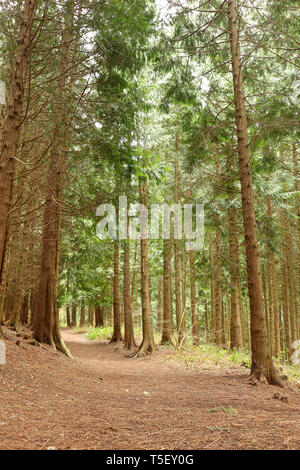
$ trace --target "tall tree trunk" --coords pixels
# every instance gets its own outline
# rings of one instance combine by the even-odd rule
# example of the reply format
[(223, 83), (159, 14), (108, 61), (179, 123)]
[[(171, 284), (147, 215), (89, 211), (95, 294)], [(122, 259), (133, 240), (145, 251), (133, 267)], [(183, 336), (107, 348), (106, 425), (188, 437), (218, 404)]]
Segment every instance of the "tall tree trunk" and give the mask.
[(20, 226), (18, 230), (13, 232), (9, 255), (9, 259), (6, 280), (6, 285), (4, 286), (3, 299), (3, 304), (1, 307), (3, 310), (3, 314), (5, 322), (9, 322), (13, 327), (15, 319), (12, 319), (12, 308), (15, 294), (17, 286), (18, 264), (18, 260), (21, 255), (21, 245), (20, 247), (22, 231)]
[(182, 287), (182, 310), (183, 320), (184, 330), (185, 332), (187, 328), (186, 323), (186, 289), (187, 269), (187, 255), (185, 247), (185, 242), (183, 239), (182, 256), (182, 281), (181, 279)]
[(160, 277), (158, 280), (158, 291), (157, 310), (157, 316), (156, 329), (157, 333), (161, 335), (162, 334), (163, 318), (163, 304), (162, 300), (163, 290), (163, 279)]
[(95, 325), (96, 327), (100, 327), (104, 326), (104, 306), (96, 306), (95, 309)]
[[(175, 291), (176, 318), (176, 322), (178, 338), (178, 342), (179, 346), (184, 340), (185, 336), (185, 315), (182, 309), (181, 298), (181, 294), (180, 255), (180, 247), (178, 239), (174, 238), (174, 261), (175, 283), (174, 287)], [(179, 201), (178, 192), (179, 166), (178, 161), (179, 141), (179, 137), (177, 132), (176, 137), (175, 150), (176, 154), (174, 166), (174, 203), (177, 205)], [(178, 216), (181, 217), (181, 212)], [(174, 232), (175, 235), (175, 229)]]
[(241, 347), (241, 329), (239, 309), (239, 256), (238, 241), (236, 232), (237, 228), (235, 218), (235, 214), (233, 208), (228, 208), (228, 222), (229, 244), (229, 257), (230, 279), (230, 307), (231, 312), (230, 319), (230, 349), (239, 348)]
[(88, 312), (88, 324), (91, 326), (95, 325), (94, 324), (94, 315), (95, 315), (94, 311), (94, 307), (93, 305), (89, 305)]
[(269, 338), (270, 354), (273, 355), (274, 349), (274, 325), (273, 304), (273, 299), (272, 282), (271, 275), (270, 262), (271, 261), (267, 260), (267, 281), (268, 303), (268, 314), (267, 319), (268, 327), (267, 329)]
[(231, 298), (229, 302), (228, 290), (227, 281), (226, 283), (225, 291), (225, 295), (226, 315), (226, 349), (230, 349), (230, 344), (231, 338), (230, 340), (231, 334), (230, 336), (231, 317)]
[(238, 288), (239, 292), (239, 312), (241, 328), (241, 346), (244, 348), (246, 344), (245, 333), (247, 327), (246, 322), (243, 301), (242, 290), (240, 280), (239, 282)]
[(60, 62), (60, 73), (58, 79), (58, 93), (55, 99), (55, 110), (56, 126), (54, 130), (52, 147), (50, 152), (49, 175), (47, 192), (45, 204), (41, 256), (41, 263), (40, 278), (38, 296), (38, 313), (35, 317), (33, 326), (34, 332), (34, 338), (40, 342), (44, 342), (55, 347), (70, 357), (72, 357), (69, 351), (65, 345), (60, 333), (58, 321), (57, 298), (57, 288), (59, 261), (59, 252), (60, 230), (61, 213), (59, 201), (61, 194), (67, 155), (67, 128), (70, 123), (70, 116), (66, 115), (66, 96), (67, 76), (70, 57), (70, 20), (68, 11), (64, 20), (62, 36), (62, 40)]
[(135, 326), (139, 326), (139, 320), (138, 299), (138, 271), (136, 266), (137, 262), (138, 247), (138, 243), (136, 239), (135, 244), (134, 250), (133, 271), (131, 285), (131, 299), (133, 307), (133, 322)]
[[(143, 339), (141, 344), (138, 349), (134, 354), (134, 356), (142, 355), (142, 354), (154, 352), (155, 348), (153, 329), (152, 321), (151, 317), (150, 296), (149, 262), (148, 259), (148, 238), (141, 238), (141, 290), (142, 312), (142, 319)], [(140, 201), (147, 209), (148, 203), (148, 186), (146, 178), (140, 181)]]
[(171, 281), (171, 268), (172, 248), (172, 244), (171, 240), (163, 240), (163, 260), (164, 271), (163, 275), (164, 287), (163, 292), (164, 290), (163, 316), (163, 324), (161, 344), (168, 343), (172, 344), (172, 337), (171, 339), (172, 331), (172, 304)]
[(210, 274), (211, 284), (210, 288), (211, 294), (211, 309), (210, 330), (210, 342), (215, 342), (216, 338), (216, 324), (215, 299), (215, 266), (214, 259), (213, 242), (212, 235), (210, 232), (209, 237), (209, 241), (210, 263)]
[(22, 302), (21, 313), (21, 323), (24, 325), (28, 324), (29, 314), (29, 295), (27, 291), (23, 296)]
[(228, 0), (228, 6), (229, 26), (232, 66), (233, 81), (238, 145), (239, 165), (241, 188), (243, 215), (245, 239), (248, 280), (248, 287), (250, 299), (251, 319), (251, 344), (252, 356), (251, 373), (253, 377), (262, 380), (266, 379), (271, 384), (284, 385), (280, 379), (274, 367), (270, 354), (265, 325), (264, 311), (261, 282), (259, 269), (258, 248), (252, 179), (250, 164), (250, 154), (249, 150), (244, 90), (238, 31), (238, 20), (236, 4), (236, 0)]
[(136, 346), (134, 335), (133, 323), (132, 314), (132, 304), (130, 288), (130, 253), (129, 242), (127, 239), (124, 243), (124, 287), (123, 291), (124, 315), (124, 348), (129, 350)]
[[(295, 191), (299, 192), (300, 188), (299, 176), (298, 169), (298, 159), (297, 152), (296, 143), (297, 142), (293, 141), (292, 146), (292, 154), (293, 158), (294, 174), (295, 174), (294, 179), (294, 185)], [(298, 242), (298, 263), (299, 263), (300, 259), (300, 198), (297, 194), (297, 220)], [(299, 264), (298, 265), (298, 274), (300, 268)]]
[[(70, 304), (68, 303), (66, 307), (67, 325), (68, 328), (71, 328), (72, 324), (71, 321)], [(68, 264), (67, 269), (67, 295), (71, 294), (70, 293), (70, 268)]]
[(267, 335), (269, 338), (269, 309), (268, 304), (269, 306), (268, 296), (267, 279), (266, 268), (265, 263), (261, 263), (261, 277), (263, 294), (264, 312), (265, 316), (266, 328)]
[(194, 252), (193, 250), (189, 250), (189, 254), (190, 276), (190, 297), (191, 315), (192, 335), (194, 344), (197, 345), (199, 344), (199, 327), (198, 318), (196, 310), (196, 296), (195, 281), (194, 258)]
[(292, 252), (291, 243), (292, 242), (290, 236), (288, 236), (288, 242), (286, 248), (287, 271), (288, 289), (289, 314), (291, 330), (291, 343), (298, 339), (297, 336), (296, 312), (296, 303), (295, 299), (297, 295), (295, 291), (295, 280), (294, 261), (294, 257)]
[(71, 326), (70, 308), (69, 304), (67, 304), (66, 309), (67, 325), (68, 328), (72, 327)]
[[(270, 273), (272, 288), (273, 319), (274, 332), (273, 339), (273, 355), (278, 357), (280, 353), (280, 329), (279, 310), (278, 287), (278, 283), (275, 258), (274, 252), (270, 251), (269, 253)], [(271, 201), (270, 196), (267, 196), (267, 212), (270, 219), (272, 218), (272, 212)]]
[(209, 328), (208, 315), (208, 311), (207, 300), (205, 297), (204, 304), (204, 311), (205, 329), (205, 342), (207, 342), (209, 337)]
[(5, 246), (3, 255), (2, 264), (0, 275), (0, 325), (4, 323), (4, 318), (5, 292), (5, 287), (7, 278), (8, 270), (8, 262), (9, 248), (11, 236), (11, 217), (9, 217)]
[(85, 305), (84, 301), (81, 302), (80, 317), (80, 325), (79, 325), (80, 327), (84, 326), (86, 322), (85, 315)]
[(18, 145), (23, 116), (23, 107), (25, 95), (25, 82), (28, 66), (30, 59), (30, 49), (32, 38), (32, 30), (35, 12), (37, 4), (37, 0), (24, 0), (21, 22), (18, 37), (16, 53), (11, 75), (11, 83), (9, 89), (4, 126), (2, 137), (2, 148), (0, 158), (0, 279), (2, 279), (1, 273), (4, 268), (5, 262), (6, 245), (8, 241), (9, 229), (9, 212), (10, 208)]
[(72, 327), (76, 327), (77, 325), (77, 306), (75, 302), (73, 302), (72, 307), (72, 324), (71, 322)]
[[(297, 247), (297, 268), (295, 276), (295, 281), (297, 282), (299, 287), (300, 265), (300, 198), (298, 194), (296, 199), (297, 203), (296, 209), (297, 221), (297, 236), (298, 240)], [(300, 184), (299, 173), (297, 149), (295, 140), (292, 144), (292, 154), (294, 170), (294, 185), (295, 191), (299, 192), (300, 188)], [(296, 297), (295, 309), (297, 328), (297, 337), (300, 338), (300, 311), (298, 299), (298, 294)], [(296, 287), (297, 290), (297, 284)]]
[(116, 240), (114, 243), (114, 266), (113, 289), (113, 334), (110, 342), (117, 342), (123, 340), (121, 332), (121, 318), (120, 305), (119, 282), (119, 244)]
[(288, 357), (292, 356), (291, 355), (291, 330), (289, 310), (288, 297), (288, 284), (287, 271), (285, 253), (284, 245), (282, 248), (282, 255), (280, 259), (280, 267), (281, 285), (281, 289), (283, 305), (283, 316), (284, 330), (285, 346), (288, 352)]
[(216, 233), (216, 264), (215, 295), (215, 315), (216, 321), (215, 340), (216, 345), (222, 345), (222, 333), (223, 329), (222, 322), (222, 285), (221, 262), (221, 232), (217, 228)]
[(17, 277), (16, 282), (16, 288), (13, 301), (11, 314), (10, 315), (10, 324), (14, 324), (17, 330), (19, 329), (21, 318), (22, 303), (23, 297), (24, 274), (24, 270), (26, 262), (27, 253), (28, 245), (27, 247), (28, 239), (28, 224), (24, 224), (23, 231), (22, 241), (19, 260), (19, 264)]

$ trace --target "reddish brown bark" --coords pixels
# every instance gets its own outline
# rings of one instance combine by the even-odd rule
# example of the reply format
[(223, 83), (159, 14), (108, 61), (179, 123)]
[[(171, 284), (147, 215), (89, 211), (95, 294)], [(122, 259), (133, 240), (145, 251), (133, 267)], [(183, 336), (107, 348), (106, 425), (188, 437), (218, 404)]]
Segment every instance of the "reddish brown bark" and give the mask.
[(196, 295), (195, 280), (194, 257), (194, 252), (193, 250), (189, 250), (189, 254), (190, 276), (190, 297), (191, 315), (192, 335), (194, 344), (197, 345), (199, 344), (199, 323), (197, 314), (196, 309)]
[[(138, 349), (133, 355), (134, 356), (142, 355), (142, 354), (154, 352), (155, 348), (153, 329), (151, 316), (150, 297), (150, 283), (149, 272), (148, 249), (148, 238), (141, 238), (141, 290), (142, 312), (142, 319), (143, 339), (141, 344)], [(143, 179), (140, 183), (140, 201), (146, 208), (148, 205), (148, 187), (147, 180)]]
[(104, 326), (104, 306), (96, 306), (95, 309), (95, 325), (96, 327), (100, 327)]
[(118, 342), (123, 340), (121, 332), (121, 320), (120, 303), (119, 280), (119, 244), (116, 240), (114, 243), (114, 266), (113, 289), (113, 334), (110, 342)]
[(127, 240), (124, 244), (124, 285), (123, 292), (124, 314), (124, 349), (130, 349), (136, 346), (134, 336), (133, 324), (131, 304), (132, 304), (130, 288), (130, 254), (129, 243)]
[(276, 372), (270, 354), (268, 341), (266, 333), (262, 289), (259, 269), (258, 248), (252, 177), (250, 165), (250, 156), (248, 140), (247, 125), (244, 90), (238, 31), (238, 18), (236, 4), (236, 0), (228, 0), (228, 8), (229, 26), (233, 81), (238, 145), (239, 167), (241, 187), (245, 242), (248, 280), (248, 287), (250, 299), (251, 319), (251, 341), (252, 359), (251, 372), (254, 377), (263, 380), (264, 378), (271, 384), (283, 385)]
[(2, 270), (4, 271), (7, 246), (9, 235), (9, 215), (12, 193), (19, 139), (23, 116), (23, 108), (25, 96), (25, 82), (30, 56), (30, 49), (32, 38), (32, 30), (37, 0), (24, 0), (21, 22), (18, 37), (15, 59), (11, 73), (11, 82), (9, 88), (7, 105), (5, 111), (4, 127), (2, 137), (2, 146), (0, 158), (0, 281), (3, 281)]
[(57, 287), (59, 263), (61, 211), (59, 202), (61, 194), (66, 163), (67, 155), (68, 124), (70, 123), (70, 115), (66, 115), (67, 105), (66, 95), (68, 67), (70, 59), (70, 33), (71, 19), (68, 15), (65, 19), (62, 34), (62, 40), (60, 62), (60, 73), (58, 77), (57, 92), (54, 102), (54, 109), (56, 124), (53, 134), (53, 140), (49, 158), (49, 174), (43, 221), (43, 231), (41, 253), (40, 278), (37, 303), (38, 307), (34, 320), (34, 338), (40, 342), (47, 343), (60, 350), (70, 357), (72, 357), (61, 337), (58, 322), (57, 299)]
[(236, 230), (235, 214), (233, 208), (228, 208), (228, 221), (229, 243), (229, 256), (230, 278), (230, 292), (231, 296), (230, 301), (231, 308), (230, 325), (230, 349), (239, 348), (241, 347), (241, 329), (239, 309), (239, 257), (238, 242)]
[(164, 270), (163, 275), (163, 284), (164, 286), (163, 290), (164, 294), (163, 311), (163, 324), (162, 333), (161, 344), (168, 343), (172, 344), (172, 303), (171, 280), (171, 269), (172, 247), (172, 243), (170, 239), (168, 240), (164, 240), (163, 245), (163, 266)]

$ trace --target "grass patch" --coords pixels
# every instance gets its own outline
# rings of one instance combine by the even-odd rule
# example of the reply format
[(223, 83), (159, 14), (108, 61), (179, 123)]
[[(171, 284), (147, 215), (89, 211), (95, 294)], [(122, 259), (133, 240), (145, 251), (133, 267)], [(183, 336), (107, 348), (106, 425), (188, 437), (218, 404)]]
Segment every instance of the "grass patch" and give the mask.
[(172, 348), (172, 345), (167, 348), (172, 349), (168, 357), (168, 360), (177, 360), (177, 361), (192, 365), (202, 365), (204, 364), (208, 366), (218, 365), (222, 366), (243, 365), (250, 367), (250, 357), (247, 351), (243, 350), (239, 350), (227, 351), (226, 349), (210, 344), (201, 344), (197, 346), (188, 343), (178, 348)]
[[(211, 344), (201, 343), (200, 345), (196, 346), (189, 342), (179, 348), (175, 348), (169, 345), (164, 347), (170, 351), (165, 360), (178, 362), (187, 367), (205, 366), (207, 369), (215, 367), (225, 367), (244, 366), (250, 369), (251, 363), (251, 357), (247, 350), (237, 350), (229, 351), (223, 348)], [(277, 358), (274, 358), (274, 364), (279, 371), (280, 375), (286, 375), (291, 383), (296, 384), (300, 384), (300, 365), (289, 364)]]
[(101, 339), (102, 340), (107, 341), (112, 337), (113, 331), (113, 327), (109, 325), (105, 325), (101, 327), (89, 327), (87, 332), (86, 333), (86, 337), (90, 340), (92, 341)]
[(227, 408), (221, 405), (220, 407), (217, 407), (207, 410), (208, 412), (212, 413), (220, 411), (227, 413), (238, 413), (238, 410), (234, 408), (230, 405)]

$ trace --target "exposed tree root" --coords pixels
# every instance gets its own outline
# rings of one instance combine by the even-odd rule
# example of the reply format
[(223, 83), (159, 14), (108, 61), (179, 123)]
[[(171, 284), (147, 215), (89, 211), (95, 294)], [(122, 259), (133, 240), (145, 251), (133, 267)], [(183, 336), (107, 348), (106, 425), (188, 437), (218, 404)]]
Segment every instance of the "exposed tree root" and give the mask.
[(71, 353), (65, 344), (64, 341), (61, 336), (57, 323), (56, 323), (53, 328), (52, 332), (49, 336), (44, 334), (43, 336), (40, 336), (36, 334), (33, 335), (33, 338), (39, 343), (43, 344), (48, 344), (54, 348), (54, 349), (58, 350), (64, 354), (71, 359), (73, 359), (73, 357)]
[(124, 342), (124, 349), (129, 350), (130, 350), (136, 347), (137, 346), (134, 340), (132, 338), (132, 340), (128, 342)]
[(121, 333), (119, 334), (113, 334), (113, 335), (109, 342), (111, 343), (118, 342), (122, 342), (123, 340)]
[(50, 346), (55, 349), (56, 349), (55, 343), (53, 339), (53, 335), (52, 334), (48, 334), (44, 331), (42, 332), (38, 332), (34, 331), (32, 337), (38, 342), (42, 344), (46, 344)]
[(155, 345), (151, 344), (150, 341), (144, 340), (141, 344), (137, 350), (136, 350), (131, 354), (127, 356), (127, 357), (131, 358), (144, 356), (148, 354), (152, 354), (156, 349)]
[(73, 357), (70, 351), (65, 344), (63, 339), (62, 338), (60, 334), (58, 335), (60, 336), (55, 338), (55, 343), (56, 349), (60, 351), (65, 354), (65, 355), (71, 359), (73, 359)]
[(284, 388), (288, 388), (288, 386), (287, 382), (280, 378), (277, 372), (274, 367), (275, 366), (271, 366), (268, 370), (269, 371), (265, 371), (261, 368), (256, 368), (255, 370), (251, 370), (250, 376), (249, 377), (249, 381), (252, 385), (256, 385), (258, 383), (266, 383), (270, 385), (275, 385)]

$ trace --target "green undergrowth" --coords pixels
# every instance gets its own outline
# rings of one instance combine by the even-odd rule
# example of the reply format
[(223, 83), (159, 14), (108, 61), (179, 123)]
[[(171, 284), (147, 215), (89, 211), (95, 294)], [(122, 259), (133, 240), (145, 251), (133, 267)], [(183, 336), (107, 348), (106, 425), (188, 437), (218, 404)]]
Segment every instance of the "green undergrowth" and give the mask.
[(274, 363), (277, 369), (279, 368), (282, 375), (286, 375), (288, 378), (292, 383), (300, 385), (300, 365), (292, 364), (288, 364), (284, 362), (280, 361), (276, 358), (274, 358)]
[[(170, 345), (163, 347), (169, 351), (169, 353), (166, 357), (165, 360), (169, 362), (174, 361), (183, 365), (186, 367), (204, 367), (207, 369), (212, 369), (216, 367), (228, 367), (243, 366), (250, 369), (251, 363), (251, 357), (247, 350), (237, 350), (229, 351), (223, 348), (210, 344), (204, 343), (197, 346), (188, 343), (178, 348)], [(275, 366), (279, 371), (281, 375), (287, 376), (290, 381), (295, 384), (300, 384), (300, 365), (290, 364), (273, 357)]]
[(242, 365), (246, 367), (250, 368), (250, 356), (246, 350), (239, 350), (227, 351), (226, 349), (207, 343), (203, 343), (196, 346), (192, 344), (188, 343), (178, 348), (171, 346), (165, 346), (170, 352), (166, 358), (167, 362), (174, 360), (188, 366), (200, 366), (204, 365), (208, 367), (219, 366), (238, 366)]
[[(187, 342), (179, 347), (175, 345), (166, 345), (160, 346), (161, 350), (167, 353), (163, 357), (162, 361), (172, 362), (176, 362), (186, 367), (201, 367), (206, 369), (243, 366), (250, 369), (251, 361), (251, 357), (246, 349), (240, 350), (235, 349), (231, 351), (205, 342), (203, 338), (198, 346), (193, 345), (191, 338), (187, 338)], [(74, 328), (74, 331), (84, 332), (87, 338), (92, 341), (96, 340), (109, 341), (113, 333), (113, 327), (107, 324), (102, 327), (95, 327), (87, 326)], [(287, 376), (290, 381), (295, 384), (300, 384), (300, 366), (288, 364), (280, 359), (274, 358), (274, 362), (277, 369), (279, 369), (281, 375)], [(136, 339), (142, 338), (142, 329), (136, 327), (134, 331)], [(155, 334), (155, 342), (159, 345), (160, 335)]]
[[(92, 341), (97, 340), (107, 341), (112, 337), (113, 331), (113, 327), (107, 324), (102, 327), (87, 327), (85, 331), (86, 333), (86, 337), (90, 340)], [(134, 334), (136, 339), (138, 340), (143, 337), (142, 336), (142, 328), (138, 327), (137, 326), (134, 330)], [(159, 342), (158, 336), (157, 338), (155, 334), (155, 342)]]
[(90, 341), (99, 340), (107, 341), (112, 337), (113, 331), (113, 327), (109, 325), (105, 325), (101, 327), (89, 327), (87, 333), (86, 331), (86, 336)]

